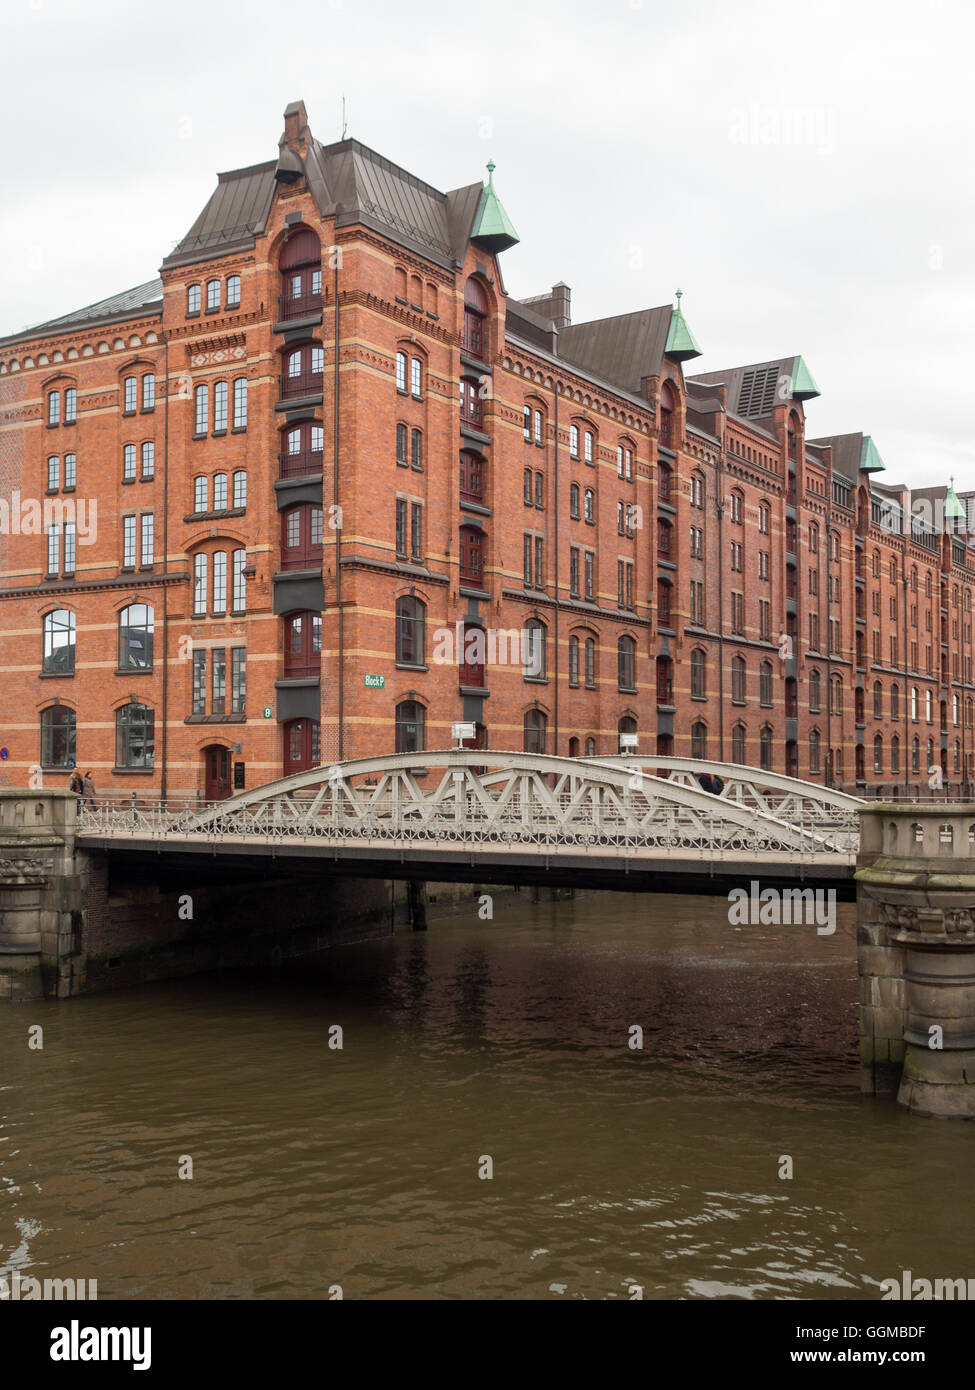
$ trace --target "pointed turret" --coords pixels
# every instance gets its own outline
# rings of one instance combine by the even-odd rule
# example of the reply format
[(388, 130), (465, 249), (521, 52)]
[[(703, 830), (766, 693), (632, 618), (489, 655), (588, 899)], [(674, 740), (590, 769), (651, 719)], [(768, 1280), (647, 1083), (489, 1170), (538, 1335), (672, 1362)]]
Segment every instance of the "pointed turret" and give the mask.
[(677, 304), (673, 309), (665, 349), (665, 355), (676, 361), (682, 362), (701, 355), (701, 351), (693, 335), (682, 314), (680, 303), (683, 291), (677, 289), (676, 294)]
[(471, 240), (477, 240), (494, 254), (518, 244), (519, 238), (493, 186), (493, 173), (496, 166), (493, 161), (488, 161), (487, 168), (489, 176), (488, 183), (483, 189), (474, 219), (471, 234)]
[(949, 480), (945, 501), (944, 513), (946, 521), (965, 518), (965, 509), (954, 489), (952, 476)]
[(885, 465), (871, 437), (864, 434), (862, 441), (859, 467), (861, 471), (869, 473), (885, 470)]
[(821, 393), (808, 367), (801, 356), (795, 356), (792, 373), (792, 397), (801, 401), (819, 396)]

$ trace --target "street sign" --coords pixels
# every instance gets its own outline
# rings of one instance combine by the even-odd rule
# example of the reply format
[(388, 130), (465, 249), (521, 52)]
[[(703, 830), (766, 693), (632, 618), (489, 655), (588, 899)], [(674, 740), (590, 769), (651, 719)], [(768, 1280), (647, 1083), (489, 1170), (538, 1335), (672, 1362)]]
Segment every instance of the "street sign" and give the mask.
[(263, 709), (263, 718), (268, 719), (273, 718), (273, 706), (264, 706)]
[(364, 674), (364, 684), (366, 689), (385, 689), (385, 676), (381, 674)]

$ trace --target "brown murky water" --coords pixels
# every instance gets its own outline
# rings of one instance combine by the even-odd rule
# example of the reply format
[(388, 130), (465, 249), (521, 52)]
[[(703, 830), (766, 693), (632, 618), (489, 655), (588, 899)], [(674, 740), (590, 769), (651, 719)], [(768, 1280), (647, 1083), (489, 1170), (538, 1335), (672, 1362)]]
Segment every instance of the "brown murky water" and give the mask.
[[(483, 922), (474, 913), (433, 923), (430, 932), (345, 948), (279, 971), (214, 976), (57, 1004), (0, 1008), (0, 1272), (97, 1279), (99, 1297), (323, 1297), (338, 1283), (347, 1298), (626, 1298), (635, 1282), (648, 1298), (877, 1298), (879, 1280), (908, 1269), (925, 1278), (974, 1276), (971, 1191), (975, 1126), (920, 1120), (858, 1093), (853, 907), (840, 906), (836, 935), (819, 937), (812, 927), (730, 927), (723, 899), (604, 895), (533, 906), (522, 896)], [(27, 1049), (28, 1026), (44, 1025), (43, 1051)], [(193, 1157), (193, 1180), (177, 1179), (180, 1156)], [(643, 1026), (644, 1050), (628, 1048), (630, 1026)], [(779, 1156), (792, 1155), (794, 1178), (779, 1178)], [(328, 1046), (333, 1024), (343, 1028), (343, 1050)], [(493, 1159), (493, 1179), (477, 1176), (484, 1155)]]

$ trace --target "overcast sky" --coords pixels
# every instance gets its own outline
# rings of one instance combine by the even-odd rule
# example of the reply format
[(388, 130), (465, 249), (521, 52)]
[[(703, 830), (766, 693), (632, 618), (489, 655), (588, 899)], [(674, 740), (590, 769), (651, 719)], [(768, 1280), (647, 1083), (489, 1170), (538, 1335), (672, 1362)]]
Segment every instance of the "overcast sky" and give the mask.
[(971, 425), (975, 317), (972, 64), (975, 6), (953, 0), (810, 0), (806, 4), (708, 0), (521, 0), (469, 6), (413, 0), (194, 1), (0, 0), (0, 118), (4, 129), (0, 213), (0, 333), (9, 333), (150, 279), (213, 190), (216, 173), (275, 157), (287, 102), (304, 98), (312, 130), (323, 143), (340, 138), (344, 92), (351, 134), (442, 190), (473, 182), (493, 156), (496, 185), (522, 242), (501, 259), (510, 294), (537, 294), (562, 278), (571, 286), (576, 322), (664, 303), (681, 287), (686, 316), (705, 354), (690, 369), (709, 370), (801, 352), (823, 393), (806, 407), (810, 436), (862, 429), (873, 437), (888, 466), (884, 481), (975, 487)]

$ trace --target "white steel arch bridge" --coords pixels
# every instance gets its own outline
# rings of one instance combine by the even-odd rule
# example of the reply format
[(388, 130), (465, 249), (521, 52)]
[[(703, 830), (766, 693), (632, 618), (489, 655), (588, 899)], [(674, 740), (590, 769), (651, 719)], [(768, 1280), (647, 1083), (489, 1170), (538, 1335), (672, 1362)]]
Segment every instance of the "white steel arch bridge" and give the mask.
[[(765, 880), (852, 880), (859, 839), (859, 798), (777, 774), (732, 764), (662, 757), (569, 758), (490, 750), (455, 749), (373, 757), (318, 767), (240, 793), (202, 808), (181, 801), (138, 805), (138, 799), (106, 801), (79, 814), (76, 839), (81, 847), (137, 851), (325, 860), (338, 871), (362, 876), (592, 884), (623, 889), (653, 888), (682, 875), (738, 879), (761, 873)], [(722, 779), (721, 794), (703, 789), (700, 777)]]

